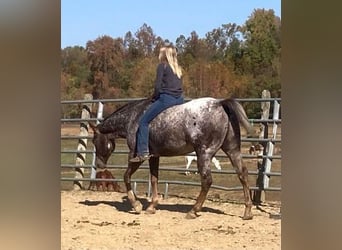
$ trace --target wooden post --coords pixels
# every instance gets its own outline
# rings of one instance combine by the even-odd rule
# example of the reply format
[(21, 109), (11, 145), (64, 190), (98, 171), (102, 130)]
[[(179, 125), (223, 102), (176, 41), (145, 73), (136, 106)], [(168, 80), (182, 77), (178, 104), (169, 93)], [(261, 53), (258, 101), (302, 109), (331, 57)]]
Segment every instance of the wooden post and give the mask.
[[(80, 138), (78, 144), (77, 151), (80, 151), (77, 153), (76, 160), (76, 165), (82, 166), (85, 165), (86, 155), (86, 153), (82, 153), (82, 151), (86, 151), (87, 147), (87, 139), (85, 138)], [(90, 118), (91, 116), (91, 108), (92, 104), (90, 103), (83, 103), (81, 118), (82, 119), (86, 120)], [(88, 136), (88, 122), (86, 121), (81, 121), (80, 126), (80, 137), (84, 137)], [(82, 167), (75, 167), (75, 178), (80, 179), (84, 178), (84, 168)], [(83, 189), (83, 181), (77, 180), (74, 181), (73, 189), (75, 190), (79, 190)], [(91, 94), (85, 94), (84, 100), (92, 100), (93, 98)]]
[[(97, 170), (95, 164), (96, 156), (95, 147), (94, 145), (94, 150), (92, 164), (93, 167), (91, 169), (91, 174), (90, 178), (93, 179), (97, 178), (96, 177), (96, 172)], [(98, 121), (103, 118), (103, 108), (104, 106), (102, 102), (99, 102), (98, 104), (97, 115), (97, 119), (96, 124), (97, 124), (101, 123)]]
[[(260, 189), (254, 191), (253, 200), (254, 204), (261, 204), (262, 201), (265, 201), (265, 195), (264, 191), (262, 191), (264, 187), (264, 176), (263, 174), (265, 170), (265, 160), (267, 159), (260, 159), (262, 160), (258, 160), (257, 164), (258, 172), (258, 176), (256, 182), (256, 186)], [(269, 119), (270, 102), (263, 102), (265, 101), (261, 102), (261, 106), (262, 112), (261, 119)], [(268, 125), (266, 121), (264, 124), (260, 123), (260, 131), (259, 138), (261, 139), (268, 138)], [(270, 98), (270, 92), (267, 90), (263, 90), (262, 93), (262, 99), (265, 99)], [(267, 155), (267, 143), (262, 142), (259, 144), (262, 144), (263, 148), (263, 155)]]
[[(272, 119), (275, 120), (279, 119), (279, 111), (280, 105), (278, 101), (274, 101), (273, 114), (273, 115)], [(267, 151), (267, 156), (270, 157), (273, 156), (274, 148), (274, 142), (268, 142), (267, 144), (266, 153)], [(267, 173), (271, 171), (271, 165), (272, 161), (269, 157), (265, 160), (265, 172)], [(275, 121), (273, 124), (272, 135), (272, 139), (276, 139), (277, 129), (277, 124)], [(269, 181), (270, 177), (266, 175), (264, 175), (264, 181), (263, 179), (264, 188), (268, 188), (269, 186)]]

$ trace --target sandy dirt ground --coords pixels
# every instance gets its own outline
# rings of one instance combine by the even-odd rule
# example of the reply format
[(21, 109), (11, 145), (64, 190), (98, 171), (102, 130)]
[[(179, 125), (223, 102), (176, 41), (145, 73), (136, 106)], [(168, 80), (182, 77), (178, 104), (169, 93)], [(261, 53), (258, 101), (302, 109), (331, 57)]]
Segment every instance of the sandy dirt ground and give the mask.
[[(233, 203), (206, 200), (198, 218), (194, 219), (185, 219), (185, 215), (191, 208), (195, 201), (191, 199), (172, 197), (161, 199), (156, 214), (146, 214), (143, 210), (142, 214), (135, 214), (132, 210), (125, 193), (84, 191), (61, 191), (61, 249), (65, 250), (98, 249), (135, 249), (139, 250), (186, 249), (192, 250), (205, 249), (281, 249), (281, 220), (279, 216), (280, 204), (275, 203), (265, 204), (259, 208), (253, 207), (254, 219), (246, 221), (241, 219), (245, 205)], [(146, 210), (148, 202), (147, 197), (138, 197)]]

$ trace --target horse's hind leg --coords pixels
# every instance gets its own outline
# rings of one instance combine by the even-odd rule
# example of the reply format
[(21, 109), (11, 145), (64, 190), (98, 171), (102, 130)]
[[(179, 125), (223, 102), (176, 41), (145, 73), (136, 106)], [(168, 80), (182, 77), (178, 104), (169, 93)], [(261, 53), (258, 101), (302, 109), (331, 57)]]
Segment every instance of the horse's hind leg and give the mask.
[(245, 220), (252, 219), (253, 217), (251, 210), (252, 207), (252, 203), (251, 199), (249, 186), (248, 181), (248, 170), (243, 164), (242, 158), (241, 155), (240, 147), (230, 141), (229, 143), (225, 143), (221, 148), (227, 155), (229, 158), (234, 168), (243, 187), (244, 196), (245, 200), (245, 210), (243, 218)]
[(199, 195), (194, 206), (193, 207), (187, 214), (186, 218), (189, 219), (193, 219), (197, 217), (197, 212), (199, 212), (200, 211), (207, 196), (207, 194), (212, 183), (212, 179), (211, 170), (209, 165), (211, 157), (207, 155), (200, 155), (202, 156), (198, 156), (197, 162), (198, 170), (200, 174), (201, 178), (201, 190)]
[(154, 214), (156, 211), (156, 207), (158, 204), (159, 199), (158, 192), (158, 183), (159, 163), (159, 157), (151, 157), (149, 161), (151, 178), (152, 194), (152, 200), (150, 204), (146, 210), (146, 213)]

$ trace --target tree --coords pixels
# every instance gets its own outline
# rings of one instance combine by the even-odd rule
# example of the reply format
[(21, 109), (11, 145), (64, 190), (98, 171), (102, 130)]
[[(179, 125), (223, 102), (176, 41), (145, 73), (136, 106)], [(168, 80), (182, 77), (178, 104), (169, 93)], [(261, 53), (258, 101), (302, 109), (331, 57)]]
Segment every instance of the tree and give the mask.
[(143, 56), (151, 56), (155, 46), (155, 35), (153, 32), (152, 28), (145, 23), (144, 23), (135, 34), (135, 35), (137, 39), (137, 47), (139, 51), (141, 51)]
[[(90, 89), (89, 87), (88, 78), (90, 74), (89, 64), (88, 63), (86, 50), (80, 46), (76, 46), (72, 47), (67, 47), (61, 50), (61, 78), (60, 85), (61, 95), (61, 99), (64, 100), (83, 99), (83, 94)], [(79, 107), (75, 105), (62, 105), (62, 113), (64, 118), (71, 117), (77, 117), (79, 114)]]
[(139, 52), (138, 43), (136, 39), (132, 34), (130, 31), (126, 33), (124, 39), (124, 46), (126, 53), (126, 60), (134, 60), (142, 57), (143, 55), (143, 54), (140, 50)]
[[(183, 71), (183, 80), (184, 96), (194, 98), (205, 96), (211, 96), (219, 98), (225, 98), (230, 96), (239, 97), (259, 97), (262, 90), (267, 89), (271, 92), (272, 98), (281, 96), (280, 75), (280, 55), (281, 51), (280, 36), (281, 23), (280, 18), (275, 15), (273, 10), (255, 9), (242, 27), (232, 23), (224, 24), (206, 33), (205, 38), (200, 38), (194, 30), (189, 36), (179, 35), (175, 42), (178, 52), (179, 63)], [(62, 67), (61, 88), (63, 99), (74, 99), (83, 98), (82, 94), (92, 92), (92, 87), (98, 98), (146, 97), (152, 94), (156, 68), (160, 48), (165, 42), (163, 38), (156, 35), (151, 27), (145, 23), (134, 33), (128, 31), (123, 38), (113, 38), (109, 36), (102, 36), (87, 42), (86, 49), (78, 46), (65, 48), (61, 52), (61, 63)], [(250, 114), (257, 114), (258, 107), (247, 107)]]
[(280, 36), (280, 30), (281, 26), (280, 18), (275, 15), (273, 10), (257, 9), (251, 15), (242, 28), (242, 32), (245, 39), (243, 52), (245, 72), (250, 73), (252, 76), (251, 86), (248, 88), (250, 96), (254, 97), (259, 96), (263, 89), (267, 89), (271, 91), (271, 96), (276, 97), (280, 95), (280, 55), (281, 51)]
[(86, 47), (88, 59), (90, 63), (90, 67), (92, 74), (90, 80), (96, 90), (100, 92), (100, 97), (105, 97), (106, 89), (111, 88), (116, 89), (114, 88), (120, 89), (120, 83), (116, 81), (120, 72), (120, 68), (122, 68), (124, 56), (124, 49), (123, 40), (119, 38), (118, 39), (114, 39), (109, 36), (103, 36), (98, 38), (94, 41), (88, 41)]
[(128, 91), (128, 95), (131, 97), (148, 97), (152, 95), (154, 90), (154, 81), (155, 79), (157, 60), (151, 57), (145, 57), (144, 59), (140, 60), (132, 70), (131, 75), (131, 80)]
[(245, 39), (245, 52), (244, 56), (248, 59), (248, 69), (253, 75), (255, 78), (259, 75), (265, 75), (272, 76), (273, 72), (272, 64), (274, 59), (280, 56), (280, 21), (279, 17), (276, 17), (273, 10), (257, 9), (252, 14), (246, 22), (242, 29), (243, 35)]
[(229, 42), (229, 38), (226, 33), (224, 29), (220, 27), (221, 28), (216, 28), (214, 29), (210, 32), (206, 33), (206, 37), (205, 41), (206, 41), (208, 47), (208, 51), (211, 56), (212, 61), (213, 60), (223, 60), (225, 56), (225, 52), (227, 48)]
[(67, 76), (71, 76), (74, 78), (74, 82), (76, 87), (80, 87), (82, 83), (83, 85), (88, 83), (87, 79), (88, 79), (90, 72), (88, 63), (86, 50), (82, 47), (80, 46), (77, 46), (73, 47), (67, 47), (61, 51), (61, 70), (63, 74), (67, 77)]

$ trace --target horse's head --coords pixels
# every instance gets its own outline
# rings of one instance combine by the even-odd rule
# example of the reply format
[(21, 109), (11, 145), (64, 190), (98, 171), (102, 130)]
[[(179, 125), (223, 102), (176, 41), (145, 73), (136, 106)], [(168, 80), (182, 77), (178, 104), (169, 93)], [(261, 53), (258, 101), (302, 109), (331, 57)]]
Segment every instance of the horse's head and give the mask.
[(89, 124), (92, 129), (94, 133), (93, 139), (92, 140), (95, 147), (96, 153), (96, 155), (95, 166), (101, 168), (105, 168), (108, 160), (115, 148), (115, 138), (114, 134), (106, 134), (100, 133), (100, 132), (96, 125), (89, 123)]

